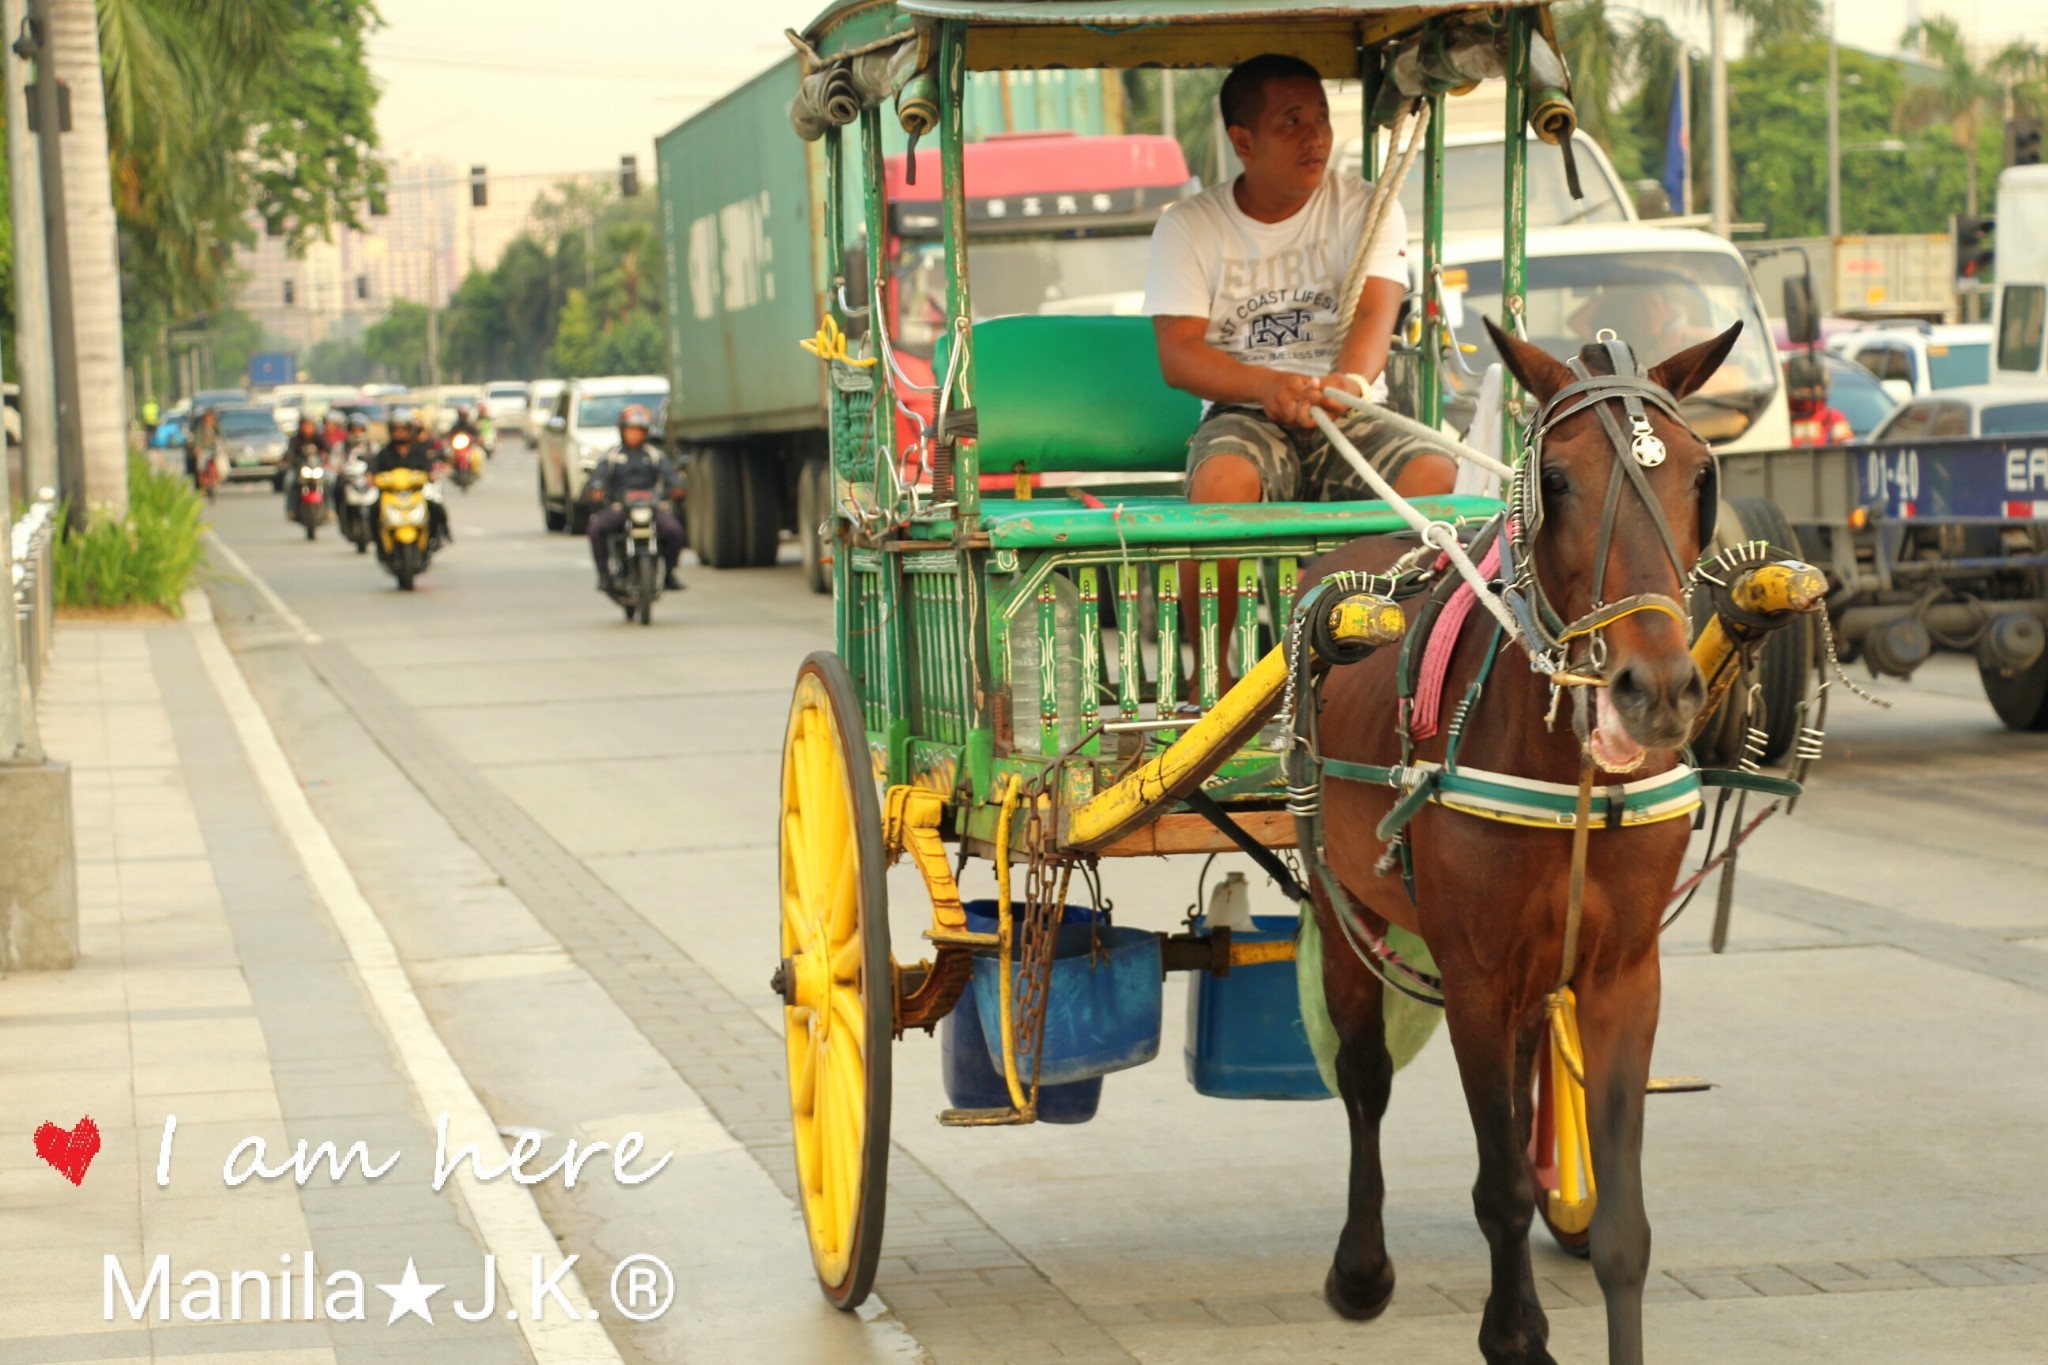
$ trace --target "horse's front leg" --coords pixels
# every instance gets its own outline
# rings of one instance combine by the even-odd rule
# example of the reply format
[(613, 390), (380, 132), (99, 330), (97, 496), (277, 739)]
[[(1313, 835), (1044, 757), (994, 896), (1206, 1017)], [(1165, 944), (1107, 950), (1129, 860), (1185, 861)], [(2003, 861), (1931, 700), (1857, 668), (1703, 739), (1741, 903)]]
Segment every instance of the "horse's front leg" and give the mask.
[(1343, 1317), (1363, 1321), (1378, 1317), (1391, 1301), (1396, 1277), (1385, 1247), (1383, 1221), (1384, 1183), (1380, 1145), (1380, 1126), (1390, 1098), (1393, 1070), (1385, 1039), (1382, 981), (1357, 958), (1325, 908), (1322, 914), (1325, 998), (1340, 1042), (1335, 1062), (1340, 1093), (1349, 1122), (1351, 1149), (1347, 1217), (1324, 1287), (1325, 1300)]
[(1643, 1201), (1641, 1163), (1644, 1101), (1661, 994), (1659, 960), (1654, 946), (1620, 969), (1595, 973), (1580, 995), (1578, 1011), (1587, 1087), (1587, 1115), (1597, 1201), (1589, 1231), (1591, 1259), (1606, 1302), (1610, 1365), (1636, 1365), (1643, 1360), (1642, 1295), (1650, 1258), (1651, 1232)]
[(1527, 1097), (1539, 1027), (1516, 1028), (1511, 1005), (1500, 997), (1499, 982), (1472, 982), (1462, 989), (1446, 975), (1447, 1017), (1477, 1142), (1480, 1169), (1474, 1188), (1474, 1210), (1491, 1252), (1491, 1284), (1478, 1338), (1483, 1357), (1492, 1365), (1555, 1365), (1546, 1348), (1548, 1323), (1535, 1291), (1528, 1241), (1537, 1193), (1527, 1154), (1533, 1115)]

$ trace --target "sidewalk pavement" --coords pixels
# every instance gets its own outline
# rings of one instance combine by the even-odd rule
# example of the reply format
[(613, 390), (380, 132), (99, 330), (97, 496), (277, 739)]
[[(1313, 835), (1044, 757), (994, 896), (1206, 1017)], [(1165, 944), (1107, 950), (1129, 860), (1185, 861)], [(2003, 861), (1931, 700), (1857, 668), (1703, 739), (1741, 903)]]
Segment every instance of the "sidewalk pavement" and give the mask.
[[(210, 621), (155, 625), (66, 624), (59, 633), (40, 716), (47, 747), (73, 763), (81, 917), (79, 966), (69, 972), (10, 975), (0, 983), (0, 1364), (92, 1360), (338, 1362), (435, 1358), (441, 1362), (534, 1360), (534, 1328), (495, 1312), (476, 1323), (456, 1321), (450, 1302), (480, 1303), (486, 1251), (505, 1247), (479, 1230), (475, 1190), (432, 1192), (435, 1128), (419, 1101), (417, 1082), (351, 951), (286, 824), (275, 787), (266, 788), (202, 654), (221, 647)], [(275, 1167), (299, 1141), (365, 1142), (372, 1161), (402, 1150), (405, 1159), (384, 1178), (257, 1179), (227, 1187), (222, 1165), (245, 1138), (261, 1138)], [(45, 1122), (68, 1130), (90, 1117), (101, 1146), (76, 1186), (39, 1156), (30, 1136)], [(332, 1270), (361, 1275), (363, 1321), (333, 1321), (347, 1299), (306, 1321), (304, 1255), (311, 1253), (317, 1297), (326, 1304)], [(386, 1325), (394, 1302), (377, 1285), (402, 1283), (410, 1259), (423, 1283), (445, 1283), (432, 1327), (412, 1315)], [(168, 1317), (152, 1295), (139, 1322), (107, 1279), (106, 1257), (115, 1256), (136, 1296), (160, 1253), (169, 1257)], [(544, 1359), (618, 1359), (593, 1324), (576, 1347), (541, 1351)], [(189, 1292), (199, 1271), (220, 1277), (219, 1322)], [(523, 1292), (526, 1269), (499, 1258), (500, 1306)], [(177, 1125), (167, 1187), (157, 1183), (159, 1143), (167, 1114)], [(231, 1275), (258, 1271), (242, 1283), (241, 1321), (232, 1321)], [(482, 1201), (524, 1191), (500, 1181)]]

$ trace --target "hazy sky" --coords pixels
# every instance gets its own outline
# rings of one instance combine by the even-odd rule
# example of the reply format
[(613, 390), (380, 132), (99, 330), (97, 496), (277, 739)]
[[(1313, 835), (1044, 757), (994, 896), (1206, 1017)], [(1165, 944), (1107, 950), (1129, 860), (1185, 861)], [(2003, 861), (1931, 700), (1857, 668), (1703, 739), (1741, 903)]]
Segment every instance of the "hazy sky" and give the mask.
[[(638, 154), (644, 174), (651, 175), (653, 139), (703, 104), (776, 60), (788, 49), (780, 30), (802, 25), (825, 7), (822, 0), (417, 0), (378, 0), (387, 25), (371, 42), (372, 68), (383, 88), (378, 117), (384, 143), (392, 151), (428, 154), (462, 165), (484, 163), (495, 173), (599, 170), (614, 167), (620, 154)], [(2048, 46), (2048, 6), (2039, 0), (1927, 0), (1925, 10), (1951, 12), (1982, 43), (1997, 44), (2020, 36)], [(1857, 0), (1842, 10), (1842, 41), (1879, 50), (1889, 47), (1907, 23), (1913, 0)], [(1643, 0), (1651, 11), (1689, 16), (1682, 24), (1701, 48), (1707, 43), (1703, 0)]]

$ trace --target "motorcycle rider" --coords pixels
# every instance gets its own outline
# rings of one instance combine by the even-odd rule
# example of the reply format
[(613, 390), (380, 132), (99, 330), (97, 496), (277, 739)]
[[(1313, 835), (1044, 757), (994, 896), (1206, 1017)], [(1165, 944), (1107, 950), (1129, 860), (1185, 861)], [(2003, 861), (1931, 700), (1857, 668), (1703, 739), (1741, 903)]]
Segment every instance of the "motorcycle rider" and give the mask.
[(288, 521), (296, 520), (299, 507), (300, 478), (299, 471), (305, 465), (315, 465), (325, 469), (327, 449), (314, 418), (302, 414), (293, 435), (289, 438), (283, 460), (284, 515)]
[(589, 496), (608, 505), (589, 521), (588, 534), (602, 592), (607, 568), (607, 540), (623, 526), (626, 514), (620, 505), (628, 492), (653, 490), (657, 494), (656, 529), (665, 569), (664, 589), (674, 591), (683, 588), (675, 570), (686, 539), (681, 524), (666, 507), (680, 481), (669, 459), (647, 444), (652, 417), (647, 407), (632, 403), (624, 408), (619, 417), (620, 441), (590, 473)]
[[(481, 433), (469, 408), (459, 404), (455, 409), (453, 421), (445, 438), (444, 447), (449, 460), (465, 460), (472, 471), (480, 473), (484, 455)], [(466, 454), (457, 449), (457, 437), (467, 436), (469, 442)]]
[(1828, 402), (1828, 379), (1822, 362), (1810, 352), (1793, 356), (1785, 366), (1790, 404), (1792, 443), (1793, 447), (1820, 447), (1845, 445), (1856, 439), (1847, 417)]
[(217, 412), (208, 407), (187, 425), (184, 441), (187, 472), (195, 488), (200, 486), (199, 472), (204, 463), (219, 458), (222, 443)]
[[(369, 472), (372, 477), (402, 469), (411, 469), (433, 477), (435, 460), (432, 448), (421, 436), (420, 426), (413, 409), (406, 407), (392, 409), (389, 421), (390, 440), (369, 461)], [(452, 544), (453, 540), (444, 503), (437, 497), (429, 496), (430, 540), (437, 544)]]
[(323, 417), (321, 436), (323, 445), (330, 455), (339, 454), (344, 448), (348, 439), (348, 427), (341, 412), (331, 407)]

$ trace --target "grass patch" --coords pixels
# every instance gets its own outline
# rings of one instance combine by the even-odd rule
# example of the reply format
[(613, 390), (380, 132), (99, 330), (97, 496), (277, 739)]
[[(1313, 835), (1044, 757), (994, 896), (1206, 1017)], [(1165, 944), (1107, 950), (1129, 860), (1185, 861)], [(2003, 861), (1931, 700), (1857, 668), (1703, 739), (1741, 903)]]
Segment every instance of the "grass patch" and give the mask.
[(129, 509), (120, 521), (96, 514), (85, 531), (62, 536), (53, 548), (56, 601), (63, 608), (109, 609), (150, 606), (174, 616), (181, 614), (181, 597), (206, 556), (200, 538), (205, 529), (202, 499), (181, 474), (155, 470), (144, 456), (131, 456), (128, 469)]

